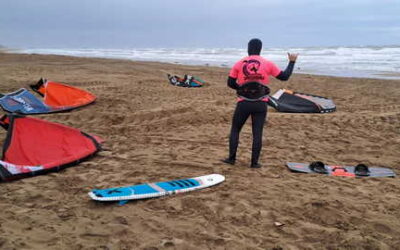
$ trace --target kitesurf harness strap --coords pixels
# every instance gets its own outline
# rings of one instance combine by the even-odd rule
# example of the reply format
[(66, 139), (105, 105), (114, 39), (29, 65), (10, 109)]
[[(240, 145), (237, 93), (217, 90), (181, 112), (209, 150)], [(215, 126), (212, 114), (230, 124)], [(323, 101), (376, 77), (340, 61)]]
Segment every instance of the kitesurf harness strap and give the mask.
[(356, 166), (355, 167), (354, 171), (355, 175), (360, 176), (368, 176), (370, 175), (370, 171), (368, 167), (364, 164), (359, 164)]
[(319, 161), (314, 161), (316, 162), (312, 162), (309, 166), (309, 169), (316, 173), (321, 174), (327, 174), (328, 172), (326, 168), (325, 169), (325, 164), (323, 162)]
[(243, 96), (238, 95), (238, 97), (246, 101), (254, 102), (263, 100), (264, 99), (270, 97), (267, 95), (265, 95), (255, 99), (247, 98)]
[(287, 81), (290, 77), (293, 71), (295, 63), (294, 61), (290, 61), (285, 70), (280, 72), (280, 73), (276, 78), (282, 81)]
[(259, 101), (267, 97), (270, 92), (270, 89), (266, 86), (260, 83), (256, 82), (249, 82), (242, 85), (237, 88), (237, 93), (238, 97), (243, 99), (247, 101)]

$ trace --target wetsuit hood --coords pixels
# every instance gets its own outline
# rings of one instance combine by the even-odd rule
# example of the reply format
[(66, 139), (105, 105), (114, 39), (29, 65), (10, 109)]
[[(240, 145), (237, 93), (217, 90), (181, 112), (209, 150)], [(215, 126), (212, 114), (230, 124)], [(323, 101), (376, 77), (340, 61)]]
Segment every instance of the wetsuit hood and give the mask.
[(248, 55), (260, 55), (260, 54), (262, 47), (262, 41), (260, 39), (254, 38), (255, 39), (251, 39), (248, 44)]

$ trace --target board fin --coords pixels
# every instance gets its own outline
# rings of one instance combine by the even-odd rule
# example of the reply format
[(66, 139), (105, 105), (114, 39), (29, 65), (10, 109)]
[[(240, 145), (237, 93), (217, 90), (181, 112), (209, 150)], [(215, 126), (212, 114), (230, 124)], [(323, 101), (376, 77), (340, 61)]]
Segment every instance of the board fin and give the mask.
[(128, 203), (129, 200), (120, 200), (118, 203), (118, 205), (122, 206)]

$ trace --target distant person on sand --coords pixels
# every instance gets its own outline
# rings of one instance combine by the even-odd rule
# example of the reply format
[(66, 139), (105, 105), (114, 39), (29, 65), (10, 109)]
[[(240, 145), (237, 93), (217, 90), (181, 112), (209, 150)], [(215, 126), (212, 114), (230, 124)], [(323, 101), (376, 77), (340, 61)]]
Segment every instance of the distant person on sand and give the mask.
[(269, 89), (267, 86), (269, 83), (269, 75), (283, 81), (287, 81), (292, 73), (298, 54), (294, 54), (288, 53), (289, 64), (284, 71), (280, 70), (274, 63), (260, 56), (262, 45), (261, 39), (251, 39), (248, 44), (248, 56), (243, 58), (234, 65), (229, 74), (227, 83), (229, 87), (236, 90), (238, 95), (238, 102), (233, 117), (229, 143), (229, 157), (223, 160), (224, 163), (235, 165), (237, 148), (239, 143), (239, 134), (248, 117), (251, 116), (252, 120), (252, 128), (253, 138), (251, 162), (250, 168), (260, 168), (261, 166), (258, 162), (262, 145), (263, 126), (266, 120)]

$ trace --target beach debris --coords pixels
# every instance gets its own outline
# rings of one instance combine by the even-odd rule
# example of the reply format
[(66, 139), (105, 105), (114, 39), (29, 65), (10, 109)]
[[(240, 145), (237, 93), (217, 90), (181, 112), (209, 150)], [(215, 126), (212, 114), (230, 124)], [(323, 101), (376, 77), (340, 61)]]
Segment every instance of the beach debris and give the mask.
[(274, 226), (279, 227), (283, 226), (286, 224), (276, 221), (274, 222)]

